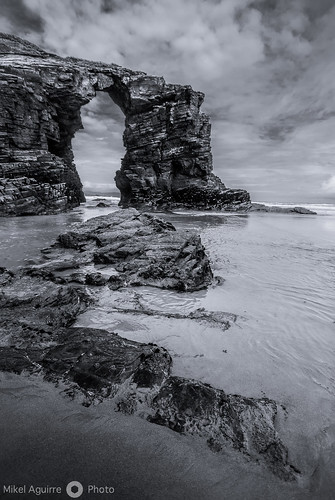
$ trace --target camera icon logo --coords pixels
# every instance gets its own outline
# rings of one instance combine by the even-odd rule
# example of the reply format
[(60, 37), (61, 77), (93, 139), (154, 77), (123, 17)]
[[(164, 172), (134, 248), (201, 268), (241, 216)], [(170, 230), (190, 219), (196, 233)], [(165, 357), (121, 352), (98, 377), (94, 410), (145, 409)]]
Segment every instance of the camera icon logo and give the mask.
[(66, 492), (69, 497), (74, 498), (78, 498), (82, 495), (83, 491), (83, 486), (80, 482), (76, 481), (72, 481), (66, 485)]

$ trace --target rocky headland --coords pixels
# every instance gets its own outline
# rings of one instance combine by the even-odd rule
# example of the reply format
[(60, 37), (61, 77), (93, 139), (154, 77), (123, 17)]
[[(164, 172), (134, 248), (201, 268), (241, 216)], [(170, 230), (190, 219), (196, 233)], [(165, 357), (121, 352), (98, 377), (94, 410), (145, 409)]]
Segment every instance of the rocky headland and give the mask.
[(299, 206), (289, 207), (275, 205), (275, 206), (270, 205), (266, 205), (259, 203), (255, 203), (253, 202), (248, 210), (250, 212), (273, 213), (291, 214), (308, 215), (317, 215), (317, 212), (311, 210), (304, 207)]
[(106, 64), (71, 58), (62, 58), (44, 51), (28, 42), (11, 35), (0, 34), (0, 83), (1, 87), (0, 118), (0, 215), (31, 215), (61, 211), (74, 207), (84, 200), (82, 185), (75, 166), (71, 142), (76, 131), (82, 128), (80, 109), (92, 99), (98, 91), (106, 92), (125, 114), (125, 128), (123, 140), (126, 151), (121, 167), (116, 173), (116, 184), (121, 193), (120, 206), (150, 206), (236, 209), (248, 206), (250, 199), (249, 194), (243, 190), (228, 189), (213, 172), (210, 138), (211, 127), (208, 116), (200, 111), (205, 94), (193, 90), (190, 86), (167, 84), (162, 77), (151, 76), (139, 71), (134, 71), (112, 64)]
[(236, 318), (231, 314), (197, 309), (186, 314), (174, 314), (146, 306), (141, 300), (141, 285), (175, 290), (184, 293), (212, 286), (213, 278), (209, 260), (199, 237), (191, 232), (176, 230), (172, 224), (134, 209), (125, 209), (78, 224), (59, 236), (52, 246), (45, 249), (35, 263), (21, 268), (15, 272), (1, 268), (0, 273), (1, 338), (0, 357), (0, 370), (28, 374), (39, 373), (51, 382), (66, 382), (68, 395), (81, 397), (84, 405), (101, 402), (107, 398), (113, 401), (115, 411), (136, 415), (150, 422), (167, 427), (176, 432), (198, 436), (205, 441), (213, 452), (222, 453), (228, 447), (238, 450), (251, 460), (264, 463), (278, 476), (285, 480), (294, 480), (299, 472), (288, 461), (288, 452), (276, 430), (276, 416), (278, 409), (276, 402), (265, 397), (258, 399), (229, 394), (199, 381), (175, 376), (172, 370), (172, 358), (167, 350), (157, 345), (137, 342), (123, 338), (115, 333), (101, 329), (76, 327), (74, 322), (86, 311), (94, 312), (99, 306), (102, 296), (107, 294), (112, 314), (160, 316), (215, 325), (225, 331)]

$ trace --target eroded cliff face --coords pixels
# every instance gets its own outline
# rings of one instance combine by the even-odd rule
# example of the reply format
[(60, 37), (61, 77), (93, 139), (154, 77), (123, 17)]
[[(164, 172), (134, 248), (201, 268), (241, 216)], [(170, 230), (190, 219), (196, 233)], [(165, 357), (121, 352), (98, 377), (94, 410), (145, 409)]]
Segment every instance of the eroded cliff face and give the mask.
[(0, 78), (1, 90), (0, 113), (0, 215), (18, 215), (48, 213), (65, 210), (78, 205), (84, 198), (82, 187), (74, 162), (71, 141), (76, 131), (82, 127), (80, 109), (94, 97), (97, 91), (106, 91), (125, 114), (125, 130), (123, 138), (126, 151), (120, 170), (116, 174), (116, 183), (121, 193), (121, 207), (146, 205), (159, 206), (219, 207), (237, 208), (250, 200), (247, 191), (227, 189), (217, 176), (213, 175), (210, 141), (210, 125), (208, 116), (199, 110), (205, 96), (188, 86), (166, 84), (163, 78), (146, 75), (142, 72), (132, 71), (113, 64), (109, 65), (71, 58), (61, 58), (43, 51), (32, 44), (11, 35), (0, 35)]

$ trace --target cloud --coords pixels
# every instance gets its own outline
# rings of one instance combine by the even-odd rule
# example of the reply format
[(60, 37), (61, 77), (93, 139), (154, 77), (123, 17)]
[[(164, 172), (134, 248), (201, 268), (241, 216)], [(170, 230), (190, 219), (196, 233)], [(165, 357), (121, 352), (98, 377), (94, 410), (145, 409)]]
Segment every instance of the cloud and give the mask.
[[(2, 0), (2, 28), (25, 37), (47, 49), (63, 56), (72, 56), (115, 63), (163, 76), (168, 82), (188, 84), (206, 93), (203, 109), (212, 116), (213, 146), (215, 169), (227, 185), (248, 188), (256, 198), (266, 192), (272, 196), (275, 191), (279, 197), (315, 196), (315, 185), (319, 186), (318, 195), (322, 196), (321, 185), (332, 173), (334, 163), (333, 130), (335, 111), (335, 38), (334, 34), (335, 8), (332, 0), (222, 0), (19, 0)], [(101, 138), (111, 141), (112, 149), (118, 162), (122, 152), (121, 131), (115, 133), (117, 124), (123, 120), (114, 109), (101, 106), (99, 100), (93, 100), (91, 110), (83, 110), (83, 115), (87, 118), (85, 135), (78, 138), (80, 149), (76, 154), (77, 162), (97, 155), (99, 163), (104, 164), (103, 154), (107, 154), (107, 144)], [(100, 147), (87, 146), (89, 134)], [(98, 175), (96, 167), (91, 175)]]
[(326, 181), (322, 183), (322, 188), (326, 193), (333, 194), (335, 195), (335, 175), (334, 175), (331, 177)]
[(1, 13), (0, 30), (5, 31), (19, 31), (20, 33), (27, 34), (33, 32), (42, 33), (44, 26), (43, 20), (38, 13), (33, 10), (22, 0), (1, 0)]
[(93, 190), (95, 185), (98, 191), (110, 191), (113, 187), (115, 190), (114, 178), (116, 170), (120, 167), (121, 159), (125, 153), (122, 140), (124, 116), (118, 107), (106, 93), (99, 92), (96, 97), (87, 105), (81, 108), (83, 129), (77, 132), (72, 142), (75, 158), (77, 168), (85, 189)]

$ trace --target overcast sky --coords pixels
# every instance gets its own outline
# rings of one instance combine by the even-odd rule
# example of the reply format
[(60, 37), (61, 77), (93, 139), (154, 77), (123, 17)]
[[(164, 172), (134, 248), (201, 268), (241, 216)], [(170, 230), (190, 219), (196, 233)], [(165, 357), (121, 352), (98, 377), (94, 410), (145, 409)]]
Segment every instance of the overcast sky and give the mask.
[[(220, 176), (227, 186), (247, 188), (254, 200), (275, 201), (335, 201), (335, 0), (1, 0), (1, 14), (0, 30), (18, 35), (62, 56), (68, 55), (114, 63), (164, 77), (168, 82), (186, 84), (206, 93), (203, 110), (210, 114), (212, 123), (212, 143), (215, 173)], [(124, 153), (122, 143), (122, 115), (112, 102), (95, 99), (82, 112), (85, 131), (77, 134), (75, 141), (76, 163), (87, 188), (110, 183)]]

